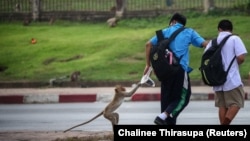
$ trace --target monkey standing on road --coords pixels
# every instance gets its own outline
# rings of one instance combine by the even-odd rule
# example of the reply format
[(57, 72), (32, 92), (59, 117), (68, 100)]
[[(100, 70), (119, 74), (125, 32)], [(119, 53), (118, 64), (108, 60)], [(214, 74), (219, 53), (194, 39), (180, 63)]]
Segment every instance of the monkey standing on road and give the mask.
[(85, 122), (72, 127), (64, 131), (65, 132), (66, 132), (72, 129), (83, 125), (88, 123), (101, 116), (102, 115), (112, 123), (112, 127), (114, 132), (114, 125), (117, 125), (119, 121), (119, 114), (115, 112), (114, 112), (123, 102), (125, 97), (131, 97), (142, 84), (140, 83), (138, 83), (131, 91), (127, 92), (126, 93), (126, 89), (120, 85), (117, 85), (115, 89), (115, 94), (112, 101), (106, 106), (104, 110), (91, 119)]

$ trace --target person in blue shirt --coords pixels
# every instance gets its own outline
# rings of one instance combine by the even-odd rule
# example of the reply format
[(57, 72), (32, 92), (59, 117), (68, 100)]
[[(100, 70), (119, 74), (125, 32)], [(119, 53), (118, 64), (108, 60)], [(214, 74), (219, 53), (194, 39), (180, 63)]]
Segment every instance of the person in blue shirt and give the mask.
[[(194, 29), (190, 28), (186, 28), (178, 34), (174, 40), (170, 43), (170, 47), (173, 53), (178, 57), (182, 56), (180, 62), (181, 68), (176, 75), (172, 75), (168, 80), (161, 81), (161, 113), (155, 118), (154, 123), (158, 125), (176, 125), (177, 118), (184, 108), (188, 105), (191, 93), (191, 88), (189, 74), (192, 70), (189, 66), (189, 47), (191, 44), (195, 47), (201, 48), (206, 47), (208, 41), (207, 41), (197, 33)], [(170, 20), (169, 26), (163, 29), (163, 34), (165, 38), (169, 38), (172, 33), (178, 29), (186, 25), (186, 21), (187, 21), (185, 16), (179, 13), (174, 13)], [(156, 34), (147, 42), (145, 46), (146, 58), (146, 65), (144, 71), (145, 75), (151, 66), (150, 58), (149, 57), (151, 48), (157, 44), (158, 40)]]

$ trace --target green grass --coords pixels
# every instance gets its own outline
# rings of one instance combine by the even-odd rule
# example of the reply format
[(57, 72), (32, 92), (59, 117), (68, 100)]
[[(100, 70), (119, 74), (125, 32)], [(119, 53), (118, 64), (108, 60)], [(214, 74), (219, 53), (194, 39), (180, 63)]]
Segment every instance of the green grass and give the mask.
[[(83, 80), (94, 81), (102, 80), (107, 81), (137, 81), (141, 78), (145, 65), (145, 55), (144, 50), (146, 41), (154, 35), (156, 30), (165, 27), (168, 22), (169, 16), (149, 19), (125, 19), (120, 21), (118, 26), (110, 29), (106, 23), (84, 23), (60, 21), (56, 21), (54, 25), (50, 25), (46, 22), (38, 23), (33, 23), (29, 26), (23, 26), (21, 22), (9, 23), (0, 23), (0, 67), (8, 67), (5, 71), (0, 71), (0, 81), (48, 81), (50, 78), (68, 75), (74, 71), (80, 71)], [(211, 39), (217, 35), (217, 24), (220, 19), (227, 18), (233, 21), (234, 27), (234, 33), (239, 34), (249, 52), (250, 41), (249, 40), (250, 34), (248, 27), (250, 20), (248, 16), (204, 16), (189, 16), (187, 26), (196, 29), (205, 39)], [(195, 69), (190, 75), (192, 80), (200, 80), (201, 76), (198, 70), (203, 49), (200, 49), (190, 46), (190, 57), (191, 55), (190, 66)], [(246, 61), (240, 68), (243, 79), (248, 78), (248, 74), (250, 70), (250, 65), (249, 58), (246, 56)], [(36, 38), (37, 44), (30, 44), (31, 38)]]

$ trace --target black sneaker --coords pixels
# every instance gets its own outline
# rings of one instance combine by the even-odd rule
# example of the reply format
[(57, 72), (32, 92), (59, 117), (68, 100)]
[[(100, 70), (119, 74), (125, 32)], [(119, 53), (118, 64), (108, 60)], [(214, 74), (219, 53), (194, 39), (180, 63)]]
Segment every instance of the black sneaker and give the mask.
[(167, 122), (164, 120), (163, 120), (157, 116), (154, 121), (155, 124), (158, 125), (167, 125)]

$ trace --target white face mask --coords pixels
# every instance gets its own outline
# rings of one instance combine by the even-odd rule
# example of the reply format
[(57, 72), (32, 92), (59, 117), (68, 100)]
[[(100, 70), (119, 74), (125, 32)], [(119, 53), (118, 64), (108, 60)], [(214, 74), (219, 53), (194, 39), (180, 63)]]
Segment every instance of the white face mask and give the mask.
[(174, 19), (170, 24), (169, 26), (171, 26), (177, 23), (176, 22)]

